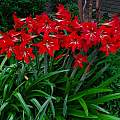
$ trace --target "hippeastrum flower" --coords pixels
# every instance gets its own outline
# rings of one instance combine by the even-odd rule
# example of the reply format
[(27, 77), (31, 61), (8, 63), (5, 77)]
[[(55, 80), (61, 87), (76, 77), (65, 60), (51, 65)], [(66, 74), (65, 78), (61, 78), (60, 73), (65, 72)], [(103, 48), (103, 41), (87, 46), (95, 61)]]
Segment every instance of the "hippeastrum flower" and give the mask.
[(42, 41), (38, 43), (32, 45), (38, 47), (39, 51), (38, 50), (39, 54), (43, 54), (47, 52), (50, 56), (54, 56), (54, 51), (59, 50), (59, 46), (58, 39), (50, 37), (48, 34), (49, 33), (44, 34), (43, 41)]
[(86, 22), (82, 24), (83, 26), (83, 32), (82, 36), (86, 39), (88, 40), (86, 41), (88, 46), (92, 47), (92, 45), (96, 45), (99, 41), (99, 35), (97, 33), (97, 24), (92, 22)]
[(36, 15), (36, 19), (38, 23), (37, 24), (37, 31), (39, 35), (41, 32), (56, 32), (55, 25), (56, 27), (56, 22), (51, 20), (46, 13), (41, 14), (43, 15), (37, 16)]
[(63, 20), (67, 20), (68, 22), (71, 18), (70, 12), (64, 8), (65, 7), (61, 4), (59, 4), (58, 8), (57, 6), (58, 12), (56, 14), (57, 18)]
[(36, 33), (37, 35), (38, 23), (36, 20), (37, 19), (34, 19), (30, 16), (26, 18), (26, 22), (28, 30), (28, 33)]
[(72, 52), (75, 52), (76, 49), (80, 49), (82, 47), (80, 38), (76, 32), (72, 32), (70, 35), (66, 36), (66, 38), (64, 42), (65, 46), (67, 49), (70, 48), (72, 49)]
[(78, 67), (82, 68), (83, 66), (83, 62), (87, 62), (87, 56), (84, 56), (80, 54), (77, 55), (73, 57), (75, 58), (73, 65), (74, 67)]
[(19, 19), (16, 15), (16, 13), (14, 13), (13, 15), (14, 25), (15, 23), (14, 27), (15, 29), (20, 28), (22, 28), (25, 23)]
[(8, 58), (10, 58), (12, 54), (14, 47), (15, 44), (9, 35), (7, 33), (5, 34), (4, 34), (0, 41), (0, 54), (6, 53)]
[(23, 45), (22, 44), (18, 46), (15, 46), (14, 51), (15, 56), (16, 60), (20, 60), (21, 61), (22, 60), (28, 64), (30, 62), (30, 58), (34, 59), (35, 57), (33, 53), (33, 49), (31, 48), (27, 48)]
[(26, 45), (26, 44), (30, 43), (30, 42), (32, 39), (34, 37), (29, 34), (25, 33), (25, 31), (21, 31), (21, 39), (22, 45), (23, 43), (25, 47)]
[(115, 41), (114, 42), (114, 38), (109, 37), (111, 36), (105, 35), (107, 36), (103, 35), (105, 36), (101, 38), (101, 45), (100, 50), (106, 54), (107, 57), (110, 53), (116, 53), (117, 49), (117, 45)]
[(77, 31), (81, 31), (83, 27), (81, 23), (80, 25), (80, 21), (78, 20), (78, 16), (74, 16), (76, 17), (71, 21), (71, 25), (73, 29)]
[(65, 30), (69, 32), (71, 32), (72, 31), (71, 26), (71, 21), (61, 20), (59, 20), (55, 19), (57, 24), (55, 28), (57, 31)]

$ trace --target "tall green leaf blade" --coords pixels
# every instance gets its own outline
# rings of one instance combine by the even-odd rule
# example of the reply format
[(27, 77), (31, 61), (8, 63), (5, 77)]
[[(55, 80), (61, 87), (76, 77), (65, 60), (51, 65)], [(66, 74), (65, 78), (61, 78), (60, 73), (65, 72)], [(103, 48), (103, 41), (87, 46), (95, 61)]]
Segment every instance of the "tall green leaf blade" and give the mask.
[(36, 98), (32, 98), (30, 101), (35, 105), (38, 110), (42, 109), (41, 108), (41, 105), (37, 99)]
[(6, 84), (4, 88), (3, 97), (3, 99), (4, 101), (7, 93), (8, 88), (8, 84)]
[(88, 82), (88, 86), (91, 86), (100, 76), (101, 78), (101, 75), (105, 72), (109, 65), (106, 65), (106, 66), (101, 69), (101, 70), (97, 72), (95, 76)]
[(29, 97), (41, 96), (45, 97), (49, 97), (50, 95), (45, 92), (41, 90), (32, 90), (32, 91)]
[(25, 102), (22, 96), (19, 92), (16, 92), (14, 95), (19, 101), (21, 104), (21, 105), (26, 113), (26, 114), (29, 118), (31, 116), (31, 112), (29, 108)]
[(93, 101), (94, 102), (98, 104), (101, 104), (109, 101), (115, 99), (119, 99), (120, 97), (120, 93), (114, 93), (116, 94), (112, 94), (104, 96)]
[(104, 113), (109, 114), (110, 114), (108, 111), (101, 107), (97, 105), (93, 104), (92, 103), (90, 107), (93, 109), (95, 109)]
[(103, 87), (102, 88), (110, 85), (113, 81), (119, 77), (120, 77), (120, 74), (117, 74), (115, 75), (107, 80), (106, 80), (99, 85), (99, 87)]
[(0, 116), (2, 111), (8, 104), (8, 102), (6, 102), (2, 104), (0, 108)]
[(83, 98), (79, 98), (78, 100), (79, 102), (83, 108), (85, 112), (86, 116), (88, 116), (88, 108), (86, 103)]
[(14, 120), (14, 114), (12, 114), (10, 113), (7, 120)]
[(60, 73), (70, 71), (68, 70), (60, 70), (62, 71), (57, 71), (48, 73), (43, 75), (43, 76), (39, 78), (35, 81), (34, 80), (33, 84), (32, 84), (27, 88), (30, 89), (34, 86), (36, 85), (43, 80), (48, 78), (52, 76)]
[[(37, 114), (35, 120), (38, 120), (39, 117), (42, 117), (40, 115), (43, 111), (46, 110), (47, 107), (51, 99), (51, 97), (48, 98), (41, 107)], [(45, 112), (44, 113), (45, 113)], [(43, 115), (42, 115), (43, 116)]]
[(63, 105), (63, 115), (65, 118), (67, 111), (67, 105), (68, 97), (68, 93), (65, 97)]
[(68, 100), (69, 102), (72, 101), (77, 100), (82, 97), (85, 96), (92, 94), (95, 94), (104, 92), (108, 92), (113, 91), (111, 89), (97, 88), (93, 88), (86, 90), (78, 93), (78, 94), (70, 96)]
[(53, 116), (54, 119), (55, 117), (55, 108), (51, 99), (50, 103), (51, 109)]
[(86, 115), (83, 111), (72, 109), (71, 109), (68, 114), (72, 116), (83, 118), (95, 118), (93, 119), (99, 118), (95, 115), (89, 114), (87, 117)]
[(99, 113), (98, 116), (100, 120), (120, 120), (120, 118), (110, 115), (102, 114)]

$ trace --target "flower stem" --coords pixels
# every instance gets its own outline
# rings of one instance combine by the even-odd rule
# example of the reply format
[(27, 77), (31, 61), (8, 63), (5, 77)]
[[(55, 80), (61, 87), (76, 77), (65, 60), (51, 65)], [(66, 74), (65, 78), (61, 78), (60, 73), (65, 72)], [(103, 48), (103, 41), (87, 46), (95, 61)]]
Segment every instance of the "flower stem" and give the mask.
[(0, 69), (1, 71), (4, 65), (7, 60), (7, 56), (5, 56), (0, 66)]
[(70, 78), (73, 78), (77, 71), (78, 67), (75, 67), (72, 72)]
[(48, 69), (48, 64), (47, 53), (45, 53), (44, 56), (44, 74), (46, 74)]

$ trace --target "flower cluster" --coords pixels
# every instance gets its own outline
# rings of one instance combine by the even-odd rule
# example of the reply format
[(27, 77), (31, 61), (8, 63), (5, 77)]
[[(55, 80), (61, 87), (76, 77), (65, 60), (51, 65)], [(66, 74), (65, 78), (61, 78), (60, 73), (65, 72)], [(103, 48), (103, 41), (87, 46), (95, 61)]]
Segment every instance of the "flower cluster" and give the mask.
[[(21, 19), (16, 16), (16, 13), (13, 14), (14, 26), (14, 28), (5, 33), (1, 32), (0, 33), (0, 54), (7, 54), (8, 59), (9, 58), (13, 55), (15, 56), (16, 60), (22, 60), (28, 63), (33, 59), (36, 57), (33, 53), (33, 48), (36, 47), (38, 48), (38, 52), (39, 54), (43, 54), (47, 53), (51, 56), (53, 57), (56, 50), (57, 51), (61, 49), (61, 48), (65, 49), (69, 49), (72, 53), (74, 58), (74, 67), (78, 66), (82, 67), (83, 62), (87, 62), (87, 53), (84, 57), (81, 53), (81, 51), (85, 53), (86, 54), (90, 48), (99, 44), (100, 48), (99, 46), (100, 51), (104, 52), (107, 56), (111, 53), (115, 53), (120, 47), (120, 21), (118, 17), (114, 17), (111, 21), (108, 21), (101, 25), (95, 22), (80, 22), (77, 16), (71, 19), (71, 15), (69, 11), (65, 9), (63, 5), (59, 5), (57, 8), (58, 10), (55, 15), (53, 19), (48, 16), (47, 13), (43, 13), (40, 15), (36, 15), (34, 19), (30, 16), (24, 19)], [(36, 40), (38, 41), (37, 42), (33, 42), (35, 38), (40, 38)]]

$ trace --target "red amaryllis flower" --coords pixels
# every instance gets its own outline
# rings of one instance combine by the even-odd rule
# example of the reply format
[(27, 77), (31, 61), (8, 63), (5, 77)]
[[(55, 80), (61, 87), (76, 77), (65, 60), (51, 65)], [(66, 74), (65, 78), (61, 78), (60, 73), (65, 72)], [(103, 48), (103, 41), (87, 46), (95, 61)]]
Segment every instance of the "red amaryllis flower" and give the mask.
[(74, 57), (75, 59), (75, 60), (73, 64), (74, 67), (78, 67), (82, 68), (83, 66), (83, 62), (87, 62), (87, 56), (84, 56), (80, 54), (79, 54)]
[(16, 13), (14, 13), (13, 15), (14, 25), (15, 23), (14, 27), (15, 29), (20, 28), (25, 24), (24, 22), (19, 19), (16, 15)]
[(59, 48), (58, 39), (50, 37), (48, 34), (44, 34), (43, 41), (40, 42), (36, 44), (34, 44), (32, 45), (38, 47), (39, 51), (38, 50), (39, 54), (43, 54), (47, 52), (50, 56), (54, 56), (54, 51), (59, 50)]
[(112, 19), (112, 20), (102, 24), (102, 25), (99, 29), (99, 31), (103, 34), (101, 35), (108, 34), (111, 36), (115, 36), (119, 34), (120, 34), (120, 21), (118, 17), (117, 16)]
[(26, 22), (28, 29), (28, 33), (32, 33), (32, 32), (37, 34), (38, 24), (38, 22), (30, 16), (26, 18)]
[(107, 56), (111, 53), (115, 53), (117, 50), (117, 45), (115, 41), (114, 42), (114, 38), (109, 37), (111, 36), (105, 35), (103, 35), (105, 36), (101, 38), (101, 45), (102, 43), (100, 50), (106, 54)]
[(40, 16), (36, 16), (36, 19), (38, 23), (36, 24), (38, 25), (37, 28), (38, 26), (37, 31), (39, 35), (41, 32), (56, 32), (55, 25), (56, 27), (56, 22), (51, 20), (46, 13), (44, 13)]
[(77, 16), (74, 16), (76, 17), (72, 20), (71, 25), (74, 30), (81, 31), (83, 27), (81, 23), (80, 25), (80, 23)]
[(34, 59), (35, 57), (33, 53), (33, 49), (31, 48), (27, 48), (23, 45), (22, 44), (19, 46), (15, 46), (14, 51), (15, 56), (16, 60), (20, 60), (21, 61), (22, 60), (28, 64), (30, 62), (30, 58)]
[(21, 33), (22, 32), (17, 32), (13, 29), (11, 30), (9, 30), (8, 35), (9, 33), (10, 37), (15, 37), (20, 35)]
[(69, 11), (65, 9), (63, 5), (59, 4), (58, 8), (57, 6), (58, 12), (56, 14), (58, 19), (67, 20), (69, 21), (71, 18), (70, 12)]
[(66, 36), (66, 40), (64, 42), (66, 48), (71, 48), (72, 50), (73, 53), (76, 49), (80, 49), (82, 47), (81, 43), (81, 39), (80, 38), (77, 34), (76, 32), (72, 32), (70, 35)]
[(97, 24), (95, 23), (90, 22), (86, 22), (82, 24), (83, 26), (83, 32), (82, 36), (86, 39), (88, 40), (86, 41), (88, 46), (91, 46), (92, 48), (92, 45), (96, 45), (99, 41), (99, 35), (97, 33)]
[(15, 44), (14, 43), (10, 36), (8, 34), (4, 34), (0, 41), (0, 54), (6, 53), (8, 58), (10, 58), (12, 54), (14, 47)]
[(29, 34), (25, 33), (25, 31), (21, 31), (21, 39), (22, 45), (26, 46), (24, 45), (29, 44), (33, 37)]
[(57, 24), (55, 28), (57, 31), (62, 30), (67, 30), (65, 31), (71, 32), (72, 31), (71, 26), (71, 21), (61, 20), (56, 19)]

